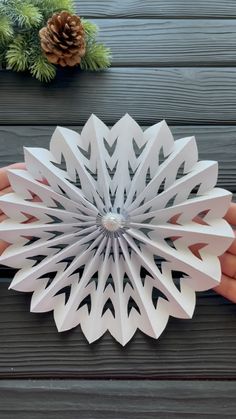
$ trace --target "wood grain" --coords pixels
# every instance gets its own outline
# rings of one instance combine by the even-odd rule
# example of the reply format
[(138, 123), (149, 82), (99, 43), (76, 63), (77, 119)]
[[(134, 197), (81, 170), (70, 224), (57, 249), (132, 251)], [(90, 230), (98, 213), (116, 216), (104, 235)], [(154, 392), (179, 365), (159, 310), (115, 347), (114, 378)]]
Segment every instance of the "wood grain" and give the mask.
[[(186, 136), (196, 135), (200, 159), (215, 160), (219, 162), (219, 176), (218, 185), (231, 190), (232, 192), (236, 192), (236, 126), (186, 126), (180, 127), (172, 125), (171, 129), (176, 139)], [(44, 147), (48, 149), (50, 138), (56, 126), (0, 126), (0, 167), (6, 166), (15, 162), (23, 161), (23, 146)], [(70, 128), (80, 132), (81, 126), (71, 126)]]
[[(51, 85), (43, 85), (24, 74), (17, 74), (4, 70), (0, 72), (0, 167), (22, 159), (22, 145), (47, 147), (55, 125), (71, 126), (79, 130), (92, 112), (109, 124), (116, 122), (125, 112), (129, 112), (140, 124), (148, 125), (164, 118), (172, 125), (175, 138), (196, 134), (201, 159), (219, 160), (219, 184), (236, 194), (236, 31), (235, 26), (236, 0), (127, 0), (123, 2), (116, 0), (76, 0), (77, 12), (93, 19), (101, 28), (99, 39), (111, 47), (113, 54), (113, 67), (108, 71), (97, 73), (82, 73), (77, 70), (61, 71)], [(121, 419), (218, 418), (235, 418), (236, 354), (236, 306), (210, 291), (198, 295), (195, 313), (192, 320), (170, 319), (167, 329), (157, 341), (138, 333), (124, 349), (107, 334), (93, 345), (88, 345), (79, 328), (63, 333), (57, 333), (51, 313), (35, 314), (29, 312), (30, 295), (7, 290), (13, 271), (0, 268), (0, 419), (58, 419), (62, 418)]]
[(231, 18), (236, 17), (236, 4), (234, 0), (197, 0), (199, 1), (191, 0), (157, 0), (147, 0), (143, 1), (137, 0), (127, 0), (123, 1), (115, 0), (75, 0), (77, 10), (82, 16), (95, 17), (146, 17), (153, 18), (157, 17), (180, 18), (207, 17)]
[(0, 84), (1, 97), (0, 108), (0, 124), (51, 124), (73, 124), (84, 123), (91, 113), (95, 113), (107, 123), (113, 123), (128, 111), (139, 123), (148, 124), (164, 118), (170, 123), (184, 124), (227, 123), (236, 123), (236, 68), (134, 68), (113, 68), (106, 72), (94, 74), (69, 70), (59, 74), (56, 80), (49, 85), (45, 86), (23, 74), (18, 74), (8, 71), (1, 71)]
[(73, 418), (88, 419), (129, 419), (133, 418), (140, 419), (183, 419), (196, 418), (207, 419), (211, 418), (222, 419), (234, 419), (236, 407), (235, 392), (236, 382), (212, 382), (202, 381), (198, 382), (186, 381), (182, 382), (178, 381), (77, 381), (70, 380), (62, 381), (57, 380), (51, 381), (42, 380), (36, 381), (28, 380), (21, 381), (17, 380), (11, 381), (2, 380), (0, 384), (1, 419), (44, 419), (69, 419)]
[(235, 349), (236, 341), (235, 327), (236, 321), (236, 306), (228, 302), (212, 292), (204, 293), (198, 296), (196, 310), (192, 320), (183, 320), (171, 318), (167, 328), (159, 339), (155, 340), (138, 332), (128, 345), (124, 348), (113, 339), (109, 334), (105, 334), (100, 340), (89, 346), (78, 327), (68, 332), (61, 333), (57, 332), (51, 313), (29, 313), (30, 295), (6, 290), (10, 281), (1, 281), (0, 288), (0, 378), (26, 377), (37, 378), (43, 377), (78, 378), (115, 378), (188, 379), (236, 379), (236, 353)]
[(181, 66), (212, 66), (235, 65), (236, 61), (236, 29), (234, 19), (227, 20), (227, 32), (225, 28), (225, 20), (220, 19), (139, 19), (93, 19), (93, 22), (99, 25), (100, 30), (98, 39), (112, 49), (112, 67), (136, 66), (140, 67)]
[(196, 66), (209, 65), (213, 66), (222, 65), (234, 65), (236, 62), (236, 26), (234, 20), (227, 20), (227, 29), (226, 31), (225, 21), (220, 19), (216, 20), (208, 19), (175, 20), (153, 19), (95, 19), (94, 22), (98, 24), (100, 28), (100, 35), (99, 39), (111, 48), (113, 58), (112, 65), (117, 66)]

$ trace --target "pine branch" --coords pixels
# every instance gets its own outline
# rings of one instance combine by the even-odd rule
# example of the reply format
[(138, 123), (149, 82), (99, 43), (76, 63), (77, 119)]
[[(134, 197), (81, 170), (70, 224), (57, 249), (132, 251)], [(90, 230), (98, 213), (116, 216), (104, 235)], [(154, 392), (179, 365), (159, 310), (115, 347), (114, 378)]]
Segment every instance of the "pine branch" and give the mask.
[(110, 66), (111, 62), (111, 56), (110, 49), (101, 44), (93, 42), (93, 43), (87, 45), (86, 52), (85, 56), (82, 58), (80, 66), (82, 70), (86, 70), (97, 71), (108, 68)]
[(44, 56), (41, 51), (34, 59), (29, 69), (30, 69), (30, 73), (38, 80), (42, 82), (48, 82), (55, 78), (56, 74), (56, 68), (53, 64), (49, 63), (45, 56)]
[(13, 42), (10, 44), (8, 49), (6, 53), (6, 58), (7, 64), (9, 68), (18, 71), (24, 71), (28, 68), (29, 60), (29, 46), (26, 37), (22, 35), (17, 35)]
[(5, 48), (0, 48), (0, 68), (5, 68), (6, 64), (6, 58), (5, 54), (6, 54)]
[(7, 9), (5, 10), (8, 10), (8, 15), (11, 17), (15, 24), (19, 25), (21, 27), (30, 28), (38, 26), (41, 22), (43, 18), (42, 14), (39, 9), (39, 8), (35, 6), (32, 2), (25, 0), (26, 1), (16, 0), (8, 0)]
[(3, 44), (7, 43), (13, 36), (14, 33), (12, 23), (10, 19), (6, 16), (2, 15), (0, 15), (0, 43)]
[(86, 35), (87, 39), (91, 40), (95, 40), (96, 37), (98, 32), (98, 26), (95, 24), (94, 23), (82, 18), (81, 21)]
[(63, 10), (67, 11), (70, 13), (74, 13), (75, 11), (73, 0), (35, 0), (35, 3), (39, 8), (42, 12), (45, 19), (47, 20), (51, 15), (55, 13), (60, 12)]

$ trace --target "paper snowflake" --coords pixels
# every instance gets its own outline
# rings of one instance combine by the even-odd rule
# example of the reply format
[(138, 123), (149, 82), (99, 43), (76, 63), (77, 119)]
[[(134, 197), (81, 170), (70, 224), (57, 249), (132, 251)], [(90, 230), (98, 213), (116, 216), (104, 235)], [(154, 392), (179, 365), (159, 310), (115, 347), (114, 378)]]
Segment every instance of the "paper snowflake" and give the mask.
[(8, 247), (0, 258), (0, 263), (19, 269), (10, 285), (13, 289), (33, 293), (31, 301), (31, 312), (44, 312), (52, 310), (58, 331), (65, 331), (80, 324), (83, 332), (89, 342), (95, 341), (107, 330), (124, 346), (138, 329), (155, 338), (159, 337), (165, 327), (170, 315), (179, 318), (191, 318), (195, 305), (195, 291), (202, 291), (215, 286), (220, 282), (221, 271), (218, 257), (230, 246), (234, 234), (223, 217), (229, 207), (231, 195), (228, 191), (215, 187), (218, 169), (217, 161), (198, 161), (197, 145), (193, 136), (174, 141), (166, 122), (161, 122), (143, 131), (129, 115), (125, 115), (111, 130), (95, 116), (91, 116), (80, 134), (59, 126), (51, 138), (50, 151), (40, 148), (25, 148), (26, 170), (9, 170), (9, 179), (14, 192), (0, 198), (0, 207), (9, 218), (0, 224), (0, 238), (14, 244)]

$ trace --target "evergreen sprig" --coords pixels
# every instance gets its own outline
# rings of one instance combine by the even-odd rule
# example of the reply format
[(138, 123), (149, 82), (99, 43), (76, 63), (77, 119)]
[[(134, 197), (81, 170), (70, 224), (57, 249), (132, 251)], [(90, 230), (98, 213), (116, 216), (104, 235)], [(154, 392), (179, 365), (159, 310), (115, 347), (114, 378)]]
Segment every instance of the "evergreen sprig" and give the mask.
[(9, 10), (9, 15), (14, 23), (15, 24), (22, 28), (29, 28), (29, 29), (36, 26), (36, 27), (42, 22), (43, 16), (38, 7), (37, 7), (33, 4), (31, 2), (25, 1), (21, 2), (23, 1), (16, 0), (12, 1), (10, 0), (9, 5), (11, 4), (12, 7), (10, 11)]
[(92, 22), (89, 21), (85, 19), (82, 19), (82, 23), (84, 28), (87, 39), (88, 42), (92, 40), (94, 41), (98, 33), (98, 26)]
[(101, 43), (97, 43), (96, 39), (99, 29), (97, 25), (87, 20), (82, 19), (82, 23), (85, 31), (86, 37), (86, 51), (85, 55), (81, 60), (80, 66), (82, 70), (98, 71), (99, 70), (109, 68), (111, 60), (111, 56), (110, 49), (106, 47)]
[(60, 12), (64, 10), (70, 13), (75, 13), (75, 8), (73, 2), (73, 0), (35, 0), (34, 3), (41, 11), (45, 19), (48, 20), (48, 19), (52, 14)]
[(28, 45), (27, 38), (26, 36), (22, 34), (18, 34), (15, 39), (11, 42), (8, 49), (6, 53), (6, 60), (9, 67), (11, 69), (18, 71), (25, 71), (28, 67), (30, 59), (29, 53), (29, 49)]
[[(42, 82), (50, 82), (56, 75), (57, 66), (53, 64), (49, 63), (40, 45), (39, 30), (47, 24), (47, 20), (55, 13), (66, 11), (73, 14), (75, 11), (73, 0), (0, 0), (0, 66), (6, 67), (15, 71), (29, 71), (31, 75)], [(98, 26), (88, 20), (82, 18), (81, 20), (84, 28), (86, 40), (86, 52), (80, 63), (81, 69), (95, 71), (104, 69), (110, 66), (111, 58), (110, 50), (96, 40), (98, 32)]]
[(12, 39), (14, 33), (13, 26), (12, 22), (11, 21), (8, 17), (4, 15), (0, 15), (0, 43), (1, 45), (6, 43)]
[(110, 61), (111, 59), (110, 54), (110, 50), (102, 44), (94, 42), (87, 44), (87, 46), (85, 56), (82, 58), (80, 66), (82, 70), (86, 70), (97, 71), (99, 70), (108, 68), (110, 65)]
[(45, 56), (41, 55), (43, 54), (38, 54), (30, 66), (30, 73), (37, 79), (43, 82), (48, 82), (53, 79), (56, 75), (56, 67), (50, 63), (48, 61)]

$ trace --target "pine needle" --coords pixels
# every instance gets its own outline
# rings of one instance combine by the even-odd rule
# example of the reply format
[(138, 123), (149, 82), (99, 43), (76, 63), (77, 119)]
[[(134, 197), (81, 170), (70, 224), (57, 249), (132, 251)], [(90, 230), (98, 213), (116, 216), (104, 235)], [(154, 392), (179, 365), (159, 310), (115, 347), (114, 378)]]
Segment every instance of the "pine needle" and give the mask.
[(98, 31), (98, 26), (92, 22), (89, 21), (85, 19), (81, 19), (82, 24), (86, 35), (88, 38), (88, 39), (93, 40), (96, 38)]
[(44, 57), (41, 52), (37, 57), (35, 57), (34, 61), (29, 68), (32, 75), (37, 79), (42, 82), (48, 82), (55, 78), (56, 74), (56, 67), (52, 64), (47, 61), (46, 57)]
[(6, 53), (6, 58), (7, 64), (9, 68), (18, 71), (24, 71), (27, 69), (29, 61), (29, 52), (27, 42), (23, 35), (18, 35), (10, 45)]
[(70, 13), (74, 13), (75, 11), (74, 7), (73, 0), (35, 0), (35, 4), (39, 7), (43, 14), (47, 21), (47, 19), (52, 16), (51, 15), (55, 13), (60, 12), (63, 10), (67, 11)]
[(93, 43), (87, 45), (86, 52), (85, 56), (82, 59), (80, 65), (81, 69), (84, 70), (98, 71), (109, 67), (111, 63), (111, 56), (110, 49), (101, 44), (93, 42)]
[(0, 15), (0, 43), (4, 43), (10, 40), (13, 36), (13, 29), (11, 20), (6, 16), (2, 15)]
[(13, 1), (11, 12), (12, 18), (20, 27), (24, 27), (29, 28), (39, 25), (43, 18), (42, 14), (38, 8), (33, 4), (27, 1)]

